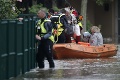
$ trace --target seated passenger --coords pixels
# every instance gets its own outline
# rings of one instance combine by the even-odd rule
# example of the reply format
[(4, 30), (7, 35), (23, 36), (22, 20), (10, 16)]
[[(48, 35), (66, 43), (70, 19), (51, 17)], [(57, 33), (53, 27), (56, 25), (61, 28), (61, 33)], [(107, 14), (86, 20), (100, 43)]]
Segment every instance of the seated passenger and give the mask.
[(89, 41), (90, 45), (93, 46), (99, 46), (103, 45), (103, 39), (102, 35), (100, 31), (100, 30), (101, 29), (96, 26), (92, 26), (91, 29), (91, 35)]

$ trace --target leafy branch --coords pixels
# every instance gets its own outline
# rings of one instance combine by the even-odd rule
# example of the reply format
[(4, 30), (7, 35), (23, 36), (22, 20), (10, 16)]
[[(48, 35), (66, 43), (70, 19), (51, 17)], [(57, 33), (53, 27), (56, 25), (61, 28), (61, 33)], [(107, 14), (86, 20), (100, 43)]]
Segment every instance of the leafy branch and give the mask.
[(104, 4), (105, 3), (114, 1), (112, 0), (96, 0), (96, 3), (99, 5), (103, 6)]
[(17, 17), (20, 12), (15, 5), (15, 2), (10, 0), (9, 1), (1, 0), (0, 1), (0, 11), (1, 15), (0, 13), (0, 19), (13, 19)]

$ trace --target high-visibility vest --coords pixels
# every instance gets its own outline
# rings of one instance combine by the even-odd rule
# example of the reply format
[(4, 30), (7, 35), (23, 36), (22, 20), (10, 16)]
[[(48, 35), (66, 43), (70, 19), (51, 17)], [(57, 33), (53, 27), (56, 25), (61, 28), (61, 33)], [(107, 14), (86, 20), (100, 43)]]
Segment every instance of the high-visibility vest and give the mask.
[(79, 20), (78, 25), (82, 28), (83, 28), (82, 24)]
[[(40, 36), (43, 37), (46, 33), (47, 35), (47, 32), (44, 26), (44, 23), (47, 22), (51, 22), (51, 20), (47, 19), (45, 19), (41, 24), (41, 20), (39, 20), (37, 25), (39, 25), (36, 27), (39, 27), (37, 28), (41, 30)], [(49, 38), (50, 40), (54, 42), (54, 38), (52, 34)]]

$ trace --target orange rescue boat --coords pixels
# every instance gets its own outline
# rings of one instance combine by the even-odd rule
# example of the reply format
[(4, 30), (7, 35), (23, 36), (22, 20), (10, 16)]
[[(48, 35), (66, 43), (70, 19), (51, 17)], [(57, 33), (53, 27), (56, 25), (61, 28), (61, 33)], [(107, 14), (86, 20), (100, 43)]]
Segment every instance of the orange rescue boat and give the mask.
[(117, 46), (113, 44), (105, 44), (101, 46), (90, 46), (89, 43), (79, 42), (79, 44), (73, 43), (56, 44), (55, 43), (53, 47), (54, 53), (55, 60), (56, 59), (72, 59), (76, 58), (77, 59), (92, 58), (105, 58), (115, 56), (117, 53)]

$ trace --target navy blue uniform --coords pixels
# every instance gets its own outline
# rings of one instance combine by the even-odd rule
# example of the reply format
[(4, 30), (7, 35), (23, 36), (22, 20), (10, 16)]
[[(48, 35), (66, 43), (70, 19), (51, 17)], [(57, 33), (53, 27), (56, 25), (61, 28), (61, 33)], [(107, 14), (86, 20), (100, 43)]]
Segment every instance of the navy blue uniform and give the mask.
[[(37, 56), (36, 54), (36, 59), (38, 63), (39, 68), (44, 68), (44, 61), (45, 57), (46, 57), (49, 63), (49, 67), (52, 68), (56, 67), (55, 66), (53, 59), (53, 54), (52, 50), (53, 46), (53, 40), (52, 42), (49, 38), (52, 34), (52, 26), (51, 22), (46, 22), (45, 21), (44, 26), (47, 32), (41, 39), (39, 42), (38, 51)], [(37, 34), (41, 34), (41, 29), (36, 29), (38, 30)], [(44, 20), (45, 19), (41, 19), (41, 24)]]

